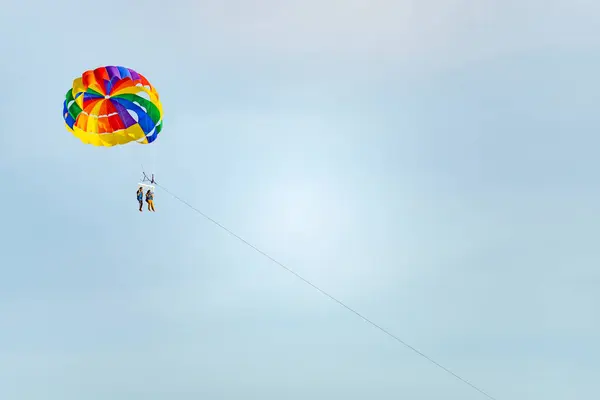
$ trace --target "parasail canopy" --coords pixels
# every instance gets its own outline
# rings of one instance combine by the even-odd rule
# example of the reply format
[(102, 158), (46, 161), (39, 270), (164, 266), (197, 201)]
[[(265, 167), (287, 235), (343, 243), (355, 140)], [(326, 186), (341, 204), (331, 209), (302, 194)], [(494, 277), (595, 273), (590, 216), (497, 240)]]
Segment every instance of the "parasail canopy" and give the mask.
[(163, 127), (162, 120), (163, 112), (157, 91), (144, 76), (130, 68), (118, 66), (106, 66), (84, 72), (81, 77), (76, 78), (73, 82), (72, 88), (67, 91), (63, 111), (63, 115), (67, 130), (86, 144), (107, 147), (135, 142), (142, 144), (154, 143)]

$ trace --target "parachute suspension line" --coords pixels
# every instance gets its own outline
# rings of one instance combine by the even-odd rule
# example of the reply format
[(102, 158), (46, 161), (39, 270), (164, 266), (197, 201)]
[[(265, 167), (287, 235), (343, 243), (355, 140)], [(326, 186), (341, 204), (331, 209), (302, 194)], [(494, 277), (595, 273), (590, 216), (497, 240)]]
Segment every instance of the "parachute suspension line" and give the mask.
[[(145, 169), (143, 163), (140, 163), (141, 168), (142, 178), (138, 184), (139, 185), (144, 187), (148, 187), (154, 189), (154, 176), (153, 172), (150, 179), (147, 174)], [(125, 160), (131, 162), (137, 162), (138, 158), (133, 156), (129, 153), (127, 153), (126, 149), (122, 148), (122, 146), (113, 146), (119, 149), (119, 152)]]
[(118, 153), (119, 153), (123, 163), (124, 168), (125, 166), (131, 162), (132, 156), (125, 150), (127, 149), (122, 148), (122, 146), (117, 145), (113, 146), (113, 147), (118, 149)]
[(159, 144), (161, 143), (154, 142), (152, 146), (152, 151), (151, 149), (152, 155), (152, 166), (151, 164), (152, 171), (150, 172), (154, 173), (157, 172), (157, 156), (158, 150), (157, 146), (161, 145)]
[(218, 222), (195, 207), (183, 199), (174, 194), (162, 185), (155, 183), (156, 185), (174, 198), (229, 234), (282, 268), (290, 273), (322, 294), (357, 316), (397, 342), (403, 345), (436, 366), (491, 400), (498, 400), (481, 389), (437, 362), (387, 330), (366, 317), (343, 302), (319, 287), (290, 268), (285, 265), (250, 243)]

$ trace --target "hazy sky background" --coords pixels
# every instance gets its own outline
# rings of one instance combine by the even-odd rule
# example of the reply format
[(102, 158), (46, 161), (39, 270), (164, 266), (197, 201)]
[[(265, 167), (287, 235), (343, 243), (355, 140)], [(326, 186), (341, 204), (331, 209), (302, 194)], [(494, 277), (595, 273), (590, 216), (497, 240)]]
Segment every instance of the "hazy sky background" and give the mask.
[[(156, 191), (156, 214), (138, 213), (134, 195), (142, 163), (165, 187), (498, 399), (590, 399), (598, 394), (600, 273), (598, 168), (600, 83), (600, 3), (593, 1), (475, 0), (363, 1), (82, 1), (3, 1), (0, 16), (0, 164), (2, 221), (0, 225), (0, 399), (9, 400), (187, 400), (207, 399), (316, 400), (353, 399), (476, 400), (484, 397), (373, 328), (205, 220), (162, 191)], [(159, 91), (165, 109), (165, 128), (155, 145), (102, 149), (83, 145), (63, 128), (62, 101), (73, 79), (87, 69), (113, 64), (129, 66), (146, 75)]]

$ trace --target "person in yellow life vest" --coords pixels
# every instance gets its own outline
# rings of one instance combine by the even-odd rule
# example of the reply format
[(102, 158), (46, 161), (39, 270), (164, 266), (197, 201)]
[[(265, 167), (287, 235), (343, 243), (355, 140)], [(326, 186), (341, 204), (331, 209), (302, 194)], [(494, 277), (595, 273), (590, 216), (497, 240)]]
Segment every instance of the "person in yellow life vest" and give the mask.
[(148, 210), (153, 212), (155, 211), (154, 207), (153, 198), (154, 193), (149, 189), (146, 193), (146, 201), (148, 204)]

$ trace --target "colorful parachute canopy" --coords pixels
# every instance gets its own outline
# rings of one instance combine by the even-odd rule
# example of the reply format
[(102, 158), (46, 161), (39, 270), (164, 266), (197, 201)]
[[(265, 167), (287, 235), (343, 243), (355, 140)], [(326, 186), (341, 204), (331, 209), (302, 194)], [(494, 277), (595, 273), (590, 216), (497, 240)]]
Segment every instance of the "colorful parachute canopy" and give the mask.
[(142, 144), (148, 144), (154, 142), (162, 129), (162, 118), (163, 112), (158, 93), (145, 77), (131, 69), (119, 66), (106, 66), (84, 72), (81, 77), (74, 79), (72, 88), (66, 93), (63, 111), (66, 128), (84, 143), (96, 146), (109, 146), (120, 145), (135, 141)]

